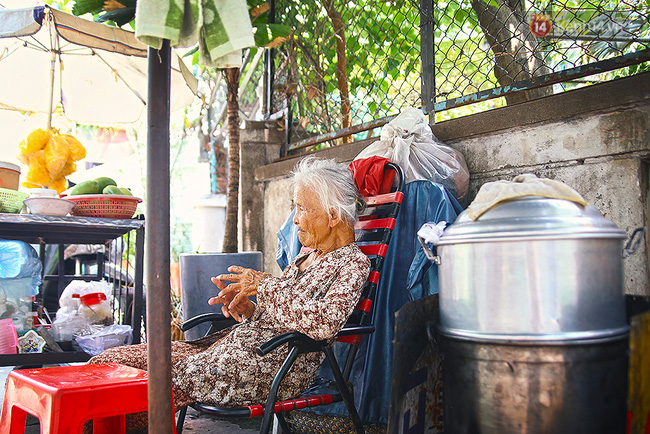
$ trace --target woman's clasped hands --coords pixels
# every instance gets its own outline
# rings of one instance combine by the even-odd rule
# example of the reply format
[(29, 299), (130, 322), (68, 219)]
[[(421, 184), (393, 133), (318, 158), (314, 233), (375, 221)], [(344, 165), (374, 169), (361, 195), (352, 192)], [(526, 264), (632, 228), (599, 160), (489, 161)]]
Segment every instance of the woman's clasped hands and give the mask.
[[(225, 317), (231, 317), (239, 322), (243, 321), (243, 317), (249, 317), (253, 313), (254, 303), (247, 297), (256, 296), (259, 284), (268, 274), (255, 270), (238, 266), (230, 266), (227, 274), (222, 274), (211, 278), (211, 280), (220, 290), (218, 295), (209, 299), (208, 304), (212, 305), (223, 304), (221, 310)], [(227, 284), (224, 282), (232, 282)]]

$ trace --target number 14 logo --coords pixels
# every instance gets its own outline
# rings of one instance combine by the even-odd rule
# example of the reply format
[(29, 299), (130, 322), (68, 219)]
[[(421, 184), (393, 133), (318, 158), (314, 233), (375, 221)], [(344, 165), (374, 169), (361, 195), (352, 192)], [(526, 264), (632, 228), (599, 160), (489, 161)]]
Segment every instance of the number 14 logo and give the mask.
[(552, 27), (551, 20), (549, 15), (537, 14), (531, 15), (531, 20), (529, 26), (531, 33), (537, 37), (544, 37), (550, 33)]

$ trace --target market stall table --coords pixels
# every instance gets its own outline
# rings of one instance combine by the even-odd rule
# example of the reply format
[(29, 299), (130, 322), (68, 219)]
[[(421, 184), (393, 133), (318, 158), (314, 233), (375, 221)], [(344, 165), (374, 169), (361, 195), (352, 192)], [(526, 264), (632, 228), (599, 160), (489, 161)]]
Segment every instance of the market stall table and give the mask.
[[(50, 245), (57, 245), (59, 250), (58, 275), (44, 275), (41, 292), (47, 280), (56, 280), (59, 296), (70, 281), (79, 279), (88, 280), (97, 280), (102, 278), (102, 267), (98, 267), (98, 275), (66, 275), (64, 271), (64, 250), (66, 245), (77, 244), (105, 245), (135, 230), (135, 261), (133, 281), (133, 302), (131, 311), (121, 316), (122, 322), (133, 325), (133, 343), (139, 343), (141, 339), (140, 326), (142, 321), (143, 295), (144, 219), (116, 219), (81, 217), (60, 217), (25, 214), (0, 214), (0, 239), (15, 240), (40, 245), (40, 259), (44, 260), (45, 246)], [(53, 364), (86, 361), (91, 356), (81, 351), (64, 351), (22, 354), (0, 354), (0, 366)], [(103, 263), (101, 255), (98, 262)]]

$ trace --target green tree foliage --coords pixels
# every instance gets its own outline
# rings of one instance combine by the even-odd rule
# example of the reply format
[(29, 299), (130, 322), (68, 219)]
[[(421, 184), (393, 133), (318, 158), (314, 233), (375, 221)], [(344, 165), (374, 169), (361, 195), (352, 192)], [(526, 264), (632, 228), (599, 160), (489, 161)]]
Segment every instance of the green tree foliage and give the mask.
[[(429, 18), (434, 23), (435, 99), (439, 102), (535, 78), (553, 72), (648, 48), (648, 3), (633, 0), (442, 0), (434, 2), (434, 16), (420, 18), (420, 1), (380, 0), (358, 0), (354, 2), (335, 0), (332, 6), (338, 12), (344, 24), (347, 87), (349, 95), (353, 125), (396, 114), (404, 106), (420, 106), (421, 67), (420, 52), (420, 29)], [(290, 100), (294, 120), (292, 141), (344, 128), (344, 97), (336, 71), (339, 58), (337, 30), (329, 16), (325, 0), (276, 0), (277, 20), (295, 28), (295, 36), (283, 48), (277, 59), (276, 91), (279, 101)], [(582, 32), (566, 31), (538, 38), (529, 29), (532, 14), (549, 14), (554, 21), (560, 14)], [(552, 93), (553, 87), (512, 93), (506, 96), (510, 104)], [(502, 105), (502, 99), (473, 106), (479, 111)], [(612, 73), (604, 73), (589, 79), (595, 81), (611, 79)], [(567, 87), (586, 84), (582, 81), (563, 84)], [(640, 71), (640, 68), (626, 68), (622, 71)], [(599, 29), (590, 35), (587, 28)], [(461, 110), (463, 116), (473, 111)]]
[[(366, 1), (346, 2), (335, 1), (333, 6), (339, 14), (344, 26), (346, 64), (344, 74), (347, 86), (353, 123), (357, 124), (385, 116), (395, 109), (416, 102), (419, 98), (420, 74), (418, 12), (405, 1), (370, 2)], [(335, 130), (344, 126), (341, 114), (342, 94), (337, 73), (340, 52), (337, 52), (337, 33), (323, 1), (309, 0), (298, 2), (287, 0), (278, 0), (276, 4), (276, 20), (294, 28), (294, 37), (285, 43), (277, 58), (276, 90), (281, 97), (291, 101), (298, 127), (310, 135)]]

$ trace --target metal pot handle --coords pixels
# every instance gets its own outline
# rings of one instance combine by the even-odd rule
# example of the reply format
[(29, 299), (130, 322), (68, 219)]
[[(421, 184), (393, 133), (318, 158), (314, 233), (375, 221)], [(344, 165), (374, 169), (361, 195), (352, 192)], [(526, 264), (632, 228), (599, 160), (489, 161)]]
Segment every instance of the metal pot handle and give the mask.
[(435, 264), (440, 265), (440, 256), (435, 255), (428, 246), (427, 244), (422, 237), (418, 236), (417, 238), (419, 242), (422, 247), (427, 258), (435, 263)]
[(641, 242), (646, 231), (646, 226), (642, 227), (639, 227), (635, 229), (629, 239), (624, 248), (622, 252), (622, 257), (625, 258), (636, 252), (641, 244)]

